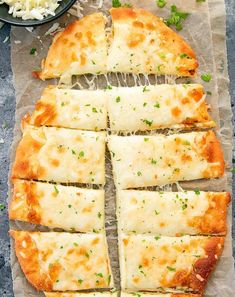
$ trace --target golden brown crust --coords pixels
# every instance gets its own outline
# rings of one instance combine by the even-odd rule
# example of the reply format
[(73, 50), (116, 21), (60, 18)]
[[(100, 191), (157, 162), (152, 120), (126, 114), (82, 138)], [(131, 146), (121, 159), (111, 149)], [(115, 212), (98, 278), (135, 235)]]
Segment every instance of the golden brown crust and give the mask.
[(90, 51), (95, 51), (97, 44), (94, 34), (97, 32), (95, 28), (104, 26), (105, 22), (103, 15), (100, 13), (96, 13), (91, 15), (86, 16), (80, 20), (75, 21), (70, 24), (61, 32), (57, 33), (53, 40), (52, 44), (49, 49), (48, 54), (45, 60), (42, 60), (41, 67), (42, 71), (34, 71), (32, 75), (36, 78), (39, 78), (43, 80), (51, 78), (58, 78), (71, 67), (69, 66), (74, 62), (78, 62), (80, 66), (84, 66), (88, 62), (89, 58), (85, 52), (86, 49), (90, 49)]
[[(33, 166), (31, 164), (31, 159), (35, 159), (34, 157), (40, 150), (44, 144), (44, 143), (40, 142), (32, 137), (30, 133), (26, 133), (23, 137), (18, 146), (16, 152), (15, 161), (13, 165), (12, 172), (12, 178), (24, 178), (26, 177), (30, 179), (40, 178), (43, 174), (43, 168), (35, 171)], [(39, 166), (35, 166), (36, 169)]]
[(203, 216), (194, 217), (194, 218), (188, 221), (189, 225), (199, 230), (199, 234), (209, 234), (226, 235), (227, 229), (227, 224), (226, 220), (227, 214), (227, 207), (231, 200), (231, 198), (230, 193), (217, 193), (209, 192), (207, 193), (209, 204), (209, 206), (206, 212)]
[(195, 54), (191, 47), (185, 42), (183, 38), (166, 25), (161, 19), (149, 12), (143, 9), (135, 8), (125, 8), (123, 7), (119, 8), (113, 8), (110, 10), (113, 21), (126, 23), (127, 22), (132, 23), (132, 25), (136, 30), (136, 34), (130, 34), (128, 37), (128, 43), (131, 48), (137, 46), (145, 40), (145, 35), (140, 33), (143, 28), (152, 31), (156, 31), (160, 41), (160, 47), (163, 51), (165, 50), (171, 53), (176, 57), (181, 56), (180, 63), (178, 70), (179, 75), (184, 76), (195, 76), (198, 65)]
[(52, 290), (53, 283), (49, 276), (41, 272), (40, 267), (38, 256), (38, 250), (35, 243), (30, 235), (26, 232), (19, 232), (11, 230), (9, 233), (14, 238), (15, 242), (15, 252), (21, 267), (28, 281), (38, 290), (48, 290), (48, 291)]
[[(40, 224), (41, 220), (41, 214), (39, 200), (39, 193), (35, 193), (35, 184), (34, 182), (26, 181), (15, 179), (12, 180), (14, 187), (13, 195), (9, 208), (9, 218), (13, 220), (18, 220), (30, 222), (36, 224)], [(27, 197), (24, 199), (21, 198), (22, 195)]]
[(221, 145), (214, 132), (212, 131), (208, 131), (205, 136), (201, 139), (199, 143), (201, 145), (197, 146), (201, 148), (201, 152), (200, 153), (203, 158), (205, 158), (210, 165), (209, 169), (208, 169), (204, 172), (204, 176), (205, 178), (209, 178), (220, 177), (224, 175), (225, 167), (225, 165), (223, 153)]

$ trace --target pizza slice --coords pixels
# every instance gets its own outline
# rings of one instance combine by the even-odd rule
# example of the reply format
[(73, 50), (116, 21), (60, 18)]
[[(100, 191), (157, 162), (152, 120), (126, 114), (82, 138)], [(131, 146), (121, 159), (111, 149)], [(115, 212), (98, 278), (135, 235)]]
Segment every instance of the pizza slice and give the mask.
[(94, 13), (72, 23), (67, 26), (63, 31), (58, 33), (54, 38), (52, 44), (49, 49), (46, 59), (42, 61), (41, 71), (35, 71), (33, 75), (43, 80), (53, 78), (66, 77), (71, 78), (72, 75), (77, 75), (89, 73), (99, 74), (107, 71), (107, 45), (105, 27), (106, 20), (102, 13)]
[(167, 26), (165, 24), (162, 19), (143, 9), (133, 8), (112, 8), (111, 13), (113, 24), (113, 35), (108, 56), (108, 71), (114, 72), (154, 74), (161, 75), (190, 76), (194, 76), (196, 72), (198, 65), (195, 53), (192, 49), (184, 40), (184, 39)]
[[(90, 292), (86, 293), (70, 292), (65, 293), (63, 292), (44, 292), (45, 296), (46, 297), (117, 297), (117, 293), (107, 292)], [(183, 296), (177, 296), (180, 297), (185, 297)], [(198, 296), (193, 296), (196, 297)], [(168, 297), (167, 295), (166, 297)], [(191, 297), (190, 295), (189, 297)]]
[(145, 235), (125, 235), (121, 234), (119, 239), (121, 280), (121, 286), (123, 290), (143, 290), (152, 291), (161, 290), (165, 291), (175, 289), (197, 293), (202, 293), (205, 287), (211, 273), (214, 269), (223, 249), (224, 241), (224, 237), (187, 236), (177, 237), (165, 237)]
[(109, 262), (108, 252), (105, 234), (82, 234), (68, 233), (46, 232), (10, 231), (11, 236), (15, 239), (15, 249), (18, 260), (25, 275), (28, 280), (37, 290), (50, 291), (71, 291), (101, 288), (111, 288), (113, 284), (111, 269)]
[[(202, 297), (201, 295), (188, 293), (189, 294), (177, 293), (169, 293), (163, 294), (159, 293), (143, 292), (133, 293), (121, 292), (121, 297), (133, 297), (133, 295), (139, 297)], [(56, 296), (46, 296), (49, 297), (58, 297)], [(64, 297), (68, 297), (66, 296), (61, 296)]]
[(22, 138), (17, 148), (15, 160), (12, 171), (12, 178), (32, 179), (36, 180), (49, 181), (64, 183), (71, 182), (76, 183), (105, 184), (105, 146), (106, 132), (93, 132), (51, 127), (35, 127), (27, 125), (24, 129)]
[(224, 172), (224, 160), (221, 146), (213, 131), (207, 131), (205, 132), (195, 132), (180, 134), (173, 134), (168, 136), (162, 135), (140, 136), (110, 136), (108, 145), (111, 154), (114, 178), (115, 183), (117, 188), (125, 189), (151, 186), (171, 184), (178, 181), (194, 180), (204, 178), (214, 178), (223, 176)]
[(183, 84), (171, 85), (164, 84), (160, 85), (128, 88), (113, 88), (106, 92), (108, 96), (108, 108), (111, 130), (116, 131), (132, 132), (133, 131), (142, 131), (165, 128), (179, 128), (188, 129), (193, 127), (198, 128), (210, 128), (215, 126), (215, 122), (213, 121), (208, 113), (208, 107), (205, 101), (206, 94), (205, 96), (202, 85), (196, 84)]
[(55, 228), (61, 228), (68, 231), (87, 232), (99, 232), (104, 230), (104, 190), (98, 190), (79, 188), (71, 186), (65, 186), (52, 184), (15, 179), (13, 180), (14, 188), (13, 197), (9, 209), (9, 218), (13, 220), (18, 220), (50, 227)]
[(129, 190), (121, 190), (117, 192), (117, 213), (119, 230), (127, 234), (148, 234), (170, 236), (177, 236), (185, 234), (192, 235), (225, 235), (227, 230), (226, 217), (227, 211), (227, 207), (231, 199), (229, 193), (223, 192), (203, 192), (198, 190), (194, 191), (170, 192), (145, 191)]
[(85, 130), (96, 130), (94, 131), (102, 130), (107, 128), (107, 121), (106, 92), (99, 90), (94, 91), (84, 90), (61, 89), (61, 88), (54, 86), (49, 86), (44, 89), (41, 99), (36, 104), (36, 108), (31, 117), (27, 114), (25, 118), (25, 121), (34, 126), (41, 126), (43, 125)]

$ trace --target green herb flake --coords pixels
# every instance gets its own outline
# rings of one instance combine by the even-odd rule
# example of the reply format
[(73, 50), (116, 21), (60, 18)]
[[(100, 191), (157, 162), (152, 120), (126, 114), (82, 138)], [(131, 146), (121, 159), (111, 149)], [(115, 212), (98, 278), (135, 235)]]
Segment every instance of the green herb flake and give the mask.
[(84, 151), (80, 151), (79, 153), (79, 157), (84, 157)]
[(167, 269), (172, 272), (176, 271), (176, 269), (172, 267), (168, 266), (167, 265)]
[(101, 273), (96, 273), (95, 275), (98, 277), (103, 278), (103, 274)]
[(85, 255), (89, 260), (90, 256), (86, 251)]
[(99, 211), (98, 214), (98, 218), (101, 218), (102, 215)]
[(146, 138), (145, 136), (144, 140), (145, 142), (149, 141), (149, 138)]
[(158, 236), (155, 236), (154, 239), (156, 240), (158, 240), (162, 237)]
[(146, 119), (141, 120), (147, 125), (150, 126), (153, 124), (153, 120), (151, 121), (150, 121)]
[(164, 6), (168, 3), (164, 0), (157, 0), (156, 3), (159, 8), (161, 8), (166, 7)]
[(75, 241), (73, 244), (76, 248), (78, 245)]
[(78, 283), (81, 284), (83, 283), (83, 280), (82, 279), (78, 279)]
[(139, 170), (137, 173), (138, 176), (142, 176), (142, 174)]
[(92, 112), (97, 113), (99, 112), (97, 110), (94, 106), (92, 109)]
[(157, 161), (153, 159), (151, 160), (151, 164), (156, 165), (157, 163)]
[(59, 193), (59, 191), (56, 185), (54, 185), (54, 189), (57, 196)]
[(68, 208), (72, 208), (72, 205), (70, 204), (69, 203)]
[(36, 48), (31, 48), (30, 53), (30, 55), (35, 55), (36, 51), (37, 52)]
[(111, 275), (109, 275), (108, 278), (108, 285), (110, 285), (111, 281)]
[(210, 82), (212, 78), (212, 75), (210, 74), (202, 74), (201, 77), (202, 80), (206, 82)]
[(0, 205), (0, 210), (2, 211), (7, 207), (5, 205), (1, 204)]
[(205, 93), (210, 96), (212, 95), (212, 92), (208, 91)]
[(195, 189), (194, 191), (196, 195), (200, 195), (200, 190), (199, 189)]
[(144, 86), (143, 91), (143, 92), (147, 92), (151, 90), (146, 87), (148, 86)]
[(75, 155), (76, 155), (76, 153), (72, 148), (72, 154)]
[(181, 53), (183, 54), (180, 54), (180, 57), (181, 59), (186, 58), (190, 59), (192, 58), (185, 53)]
[(121, 100), (120, 96), (119, 96), (116, 98), (116, 102), (119, 103)]
[(112, 7), (117, 7), (115, 8), (120, 7), (122, 6), (120, 0), (112, 0)]
[(107, 85), (106, 90), (112, 90), (112, 86), (111, 85)]
[(155, 215), (159, 215), (161, 213), (155, 210), (154, 213), (155, 211)]
[(187, 18), (189, 15), (189, 13), (179, 11), (176, 5), (172, 5), (171, 8), (171, 13), (169, 17), (165, 20), (165, 23), (169, 26), (174, 25), (177, 31), (183, 30), (182, 29), (183, 27), (182, 22), (187, 19)]
[(158, 103), (159, 102), (155, 103), (154, 107), (156, 108), (160, 108), (160, 104)]

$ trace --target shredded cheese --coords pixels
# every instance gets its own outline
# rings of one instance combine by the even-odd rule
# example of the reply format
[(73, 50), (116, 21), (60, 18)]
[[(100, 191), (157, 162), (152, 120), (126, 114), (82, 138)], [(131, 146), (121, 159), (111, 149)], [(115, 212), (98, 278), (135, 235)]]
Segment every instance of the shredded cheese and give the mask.
[(58, 3), (62, 0), (9, 0), (0, 0), (0, 4), (6, 3), (9, 7), (9, 11), (8, 12), (14, 16), (12, 17), (20, 17), (24, 20), (33, 19), (41, 20), (45, 17), (49, 15), (55, 15), (55, 11), (58, 6), (61, 5)]

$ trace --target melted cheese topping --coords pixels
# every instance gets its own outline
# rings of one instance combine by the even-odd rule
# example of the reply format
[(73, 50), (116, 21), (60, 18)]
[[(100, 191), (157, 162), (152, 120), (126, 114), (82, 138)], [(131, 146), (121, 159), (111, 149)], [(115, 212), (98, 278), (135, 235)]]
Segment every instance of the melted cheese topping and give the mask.
[[(169, 184), (178, 181), (201, 179), (199, 178), (217, 177), (223, 175), (223, 157), (216, 155), (217, 148), (211, 147), (216, 139), (211, 142), (207, 140), (212, 136), (214, 138), (213, 132), (191, 132), (193, 133), (175, 134), (168, 136), (161, 135), (149, 136), (130, 136), (126, 137), (118, 136), (109, 136), (109, 149), (111, 153), (114, 177), (116, 187), (125, 189), (126, 188), (144, 187), (148, 186)], [(211, 160), (211, 154), (217, 160)]]
[(177, 236), (180, 234), (202, 235), (203, 234), (224, 234), (226, 231), (226, 211), (228, 200), (228, 193), (218, 193), (193, 191), (177, 192), (158, 192), (144, 191), (126, 190), (117, 192), (117, 211), (119, 231), (126, 233), (143, 233), (156, 235), (157, 234), (167, 236)]
[[(178, 237), (165, 237), (141, 235), (122, 235), (120, 237), (120, 258), (121, 280), (121, 285), (122, 289), (133, 290), (148, 290), (153, 291), (160, 288), (184, 287), (184, 289), (191, 290), (190, 283), (190, 277), (194, 270), (194, 266), (196, 262), (207, 257), (206, 246), (210, 244), (210, 241), (215, 241), (209, 237), (202, 237), (198, 236), (192, 237), (188, 236)], [(212, 267), (207, 267), (208, 271), (210, 271)], [(180, 278), (183, 273), (184, 278)], [(189, 286), (182, 285), (188, 283)], [(219, 238), (217, 242), (221, 242)], [(221, 244), (218, 248), (222, 248)]]
[[(44, 275), (49, 275), (53, 290), (58, 291), (79, 290), (95, 288), (108, 288), (112, 287), (112, 281), (111, 270), (109, 262), (106, 239), (104, 234), (79, 234), (48, 232), (41, 233), (37, 232), (15, 231), (16, 233), (29, 235), (36, 246), (37, 259), (40, 271), (38, 271), (38, 279)], [(27, 242), (23, 240), (19, 248), (23, 250), (27, 251)], [(27, 259), (27, 253), (24, 253), (24, 254)], [(18, 234), (15, 235), (17, 238)]]
[(62, 81), (66, 82), (71, 80), (72, 75), (79, 75), (87, 73), (99, 74), (107, 71), (107, 43), (105, 31), (105, 24), (106, 20), (102, 13), (94, 13), (72, 23), (67, 26), (64, 31), (57, 34), (54, 38), (46, 59), (42, 64), (42, 71), (34, 73), (43, 80), (45, 79), (57, 77), (62, 77)]
[(142, 73), (165, 74), (183, 76), (190, 76), (194, 74), (198, 64), (195, 58), (195, 55), (191, 48), (187, 45), (183, 39), (172, 30), (164, 24), (164, 22), (154, 15), (142, 9), (114, 8), (111, 11), (113, 23), (113, 38), (112, 38), (108, 56), (108, 71), (116, 72), (133, 73), (137, 74)]
[(93, 130), (97, 131), (107, 128), (107, 119), (106, 96), (106, 92), (99, 90), (94, 91), (82, 90), (61, 89), (53, 86), (50, 86), (45, 89), (41, 98), (36, 104), (36, 108), (30, 120), (30, 124), (38, 126), (44, 125), (78, 129), (85, 130)]
[(48, 181), (63, 182), (73, 182), (97, 184), (104, 184), (105, 180), (105, 142), (106, 134), (103, 132), (96, 132), (80, 131), (60, 128), (48, 127), (42, 127), (38, 128), (30, 126), (27, 126), (24, 132), (23, 137), (17, 149), (15, 163), (13, 169), (13, 177), (17, 178), (36, 179)]
[[(50, 292), (44, 292), (45, 296), (46, 297), (117, 297), (117, 293), (105, 292), (96, 292), (84, 293), (80, 293), (72, 292), (68, 293)], [(166, 297), (168, 297), (167, 295)]]
[[(148, 293), (144, 292), (132, 293), (121, 292), (121, 297), (132, 297), (134, 295), (140, 297), (200, 297), (199, 295), (185, 294), (175, 294), (171, 293), (167, 294), (155, 293)], [(48, 297), (57, 297), (55, 296), (45, 296)], [(64, 297), (68, 297), (66, 296), (61, 296)]]
[(18, 220), (25, 221), (55, 228), (56, 227), (71, 231), (72, 230), (82, 232), (99, 232), (104, 229), (104, 190), (81, 189), (76, 187), (56, 185), (44, 183), (18, 180), (14, 180), (14, 195), (10, 206), (9, 213), (10, 218)]
[(201, 85), (177, 85), (161, 85), (140, 87), (124, 88), (114, 88), (106, 93), (109, 95), (108, 108), (111, 130), (118, 131), (135, 131), (139, 130), (143, 131), (164, 128), (177, 128), (190, 126), (194, 126), (204, 128), (212, 127), (216, 124), (211, 119), (207, 111), (207, 107), (204, 101), (203, 88)]

